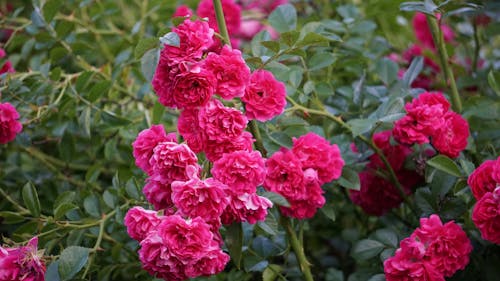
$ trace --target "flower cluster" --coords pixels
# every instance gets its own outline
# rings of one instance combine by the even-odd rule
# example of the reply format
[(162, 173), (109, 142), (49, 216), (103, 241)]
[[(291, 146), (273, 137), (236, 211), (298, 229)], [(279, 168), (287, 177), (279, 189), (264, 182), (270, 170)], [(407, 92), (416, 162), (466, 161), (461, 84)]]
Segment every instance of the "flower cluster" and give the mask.
[(38, 242), (38, 237), (33, 237), (26, 246), (11, 248), (5, 248), (0, 246), (0, 280), (11, 281), (9, 280), (32, 281), (44, 281), (46, 268), (44, 262), (42, 261), (37, 248)]
[(6, 101), (5, 103), (0, 103), (0, 144), (4, 144), (9, 142), (15, 139), (16, 135), (21, 132), (22, 128), (22, 124), (18, 120), (20, 116), (15, 107)]
[(496, 244), (500, 244), (500, 157), (496, 160), (488, 160), (482, 163), (468, 178), (468, 183), (477, 202), (473, 208), (472, 219), (474, 223), (481, 233), (482, 238)]
[[(387, 172), (385, 165), (377, 154), (374, 154), (369, 157), (369, 162), (366, 166), (365, 170), (359, 173), (360, 185), (360, 190), (350, 190), (350, 197), (353, 202), (361, 207), (367, 214), (381, 216), (391, 209), (399, 206), (403, 200), (397, 188), (386, 178), (380, 176), (377, 172)], [(390, 141), (391, 135), (391, 131), (382, 131), (373, 135), (373, 141), (388, 160), (404, 189), (405, 193), (410, 194), (414, 188), (422, 179), (417, 172), (404, 168), (404, 162), (412, 152), (412, 149), (403, 145), (391, 145)]]
[(311, 132), (298, 138), (293, 138), (293, 146), (291, 150), (283, 148), (272, 155), (266, 162), (267, 171), (267, 175), (265, 179), (264, 186), (267, 190), (280, 194), (286, 198), (290, 204), (290, 207), (281, 207), (282, 213), (287, 216), (304, 219), (313, 217), (317, 210), (323, 206), (325, 202), (321, 185), (331, 181), (340, 177), (344, 163), (337, 145), (331, 144), (322, 137)]
[(384, 263), (384, 268), (385, 276), (387, 281), (444, 281), (446, 277), (451, 277), (456, 271), (464, 269), (469, 262), (469, 255), (472, 250), (472, 245), (466, 234), (459, 225), (452, 221), (443, 224), (438, 215), (432, 215), (428, 218), (420, 218), (420, 227), (413, 232), (410, 237), (403, 239), (400, 243), (400, 248), (397, 249), (394, 256), (387, 259)]
[(467, 139), (469, 135), (469, 127), (467, 122), (461, 115), (450, 110), (450, 105), (441, 92), (424, 92), (411, 102), (405, 105), (406, 115), (395, 123), (393, 131), (394, 138), (399, 142), (406, 145), (429, 143), (440, 153), (455, 159), (467, 145)]

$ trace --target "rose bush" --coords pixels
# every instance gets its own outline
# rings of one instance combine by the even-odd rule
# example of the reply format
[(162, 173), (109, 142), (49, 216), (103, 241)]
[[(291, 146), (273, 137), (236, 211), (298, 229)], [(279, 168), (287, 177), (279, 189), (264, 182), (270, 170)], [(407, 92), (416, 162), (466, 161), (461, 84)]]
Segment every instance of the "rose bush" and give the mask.
[(23, 280), (326, 280), (330, 281), (385, 280), (498, 280), (500, 234), (500, 56), (498, 43), (500, 7), (495, 1), (375, 1), (197, 0), (181, 1), (0, 1), (0, 272), (0, 281)]

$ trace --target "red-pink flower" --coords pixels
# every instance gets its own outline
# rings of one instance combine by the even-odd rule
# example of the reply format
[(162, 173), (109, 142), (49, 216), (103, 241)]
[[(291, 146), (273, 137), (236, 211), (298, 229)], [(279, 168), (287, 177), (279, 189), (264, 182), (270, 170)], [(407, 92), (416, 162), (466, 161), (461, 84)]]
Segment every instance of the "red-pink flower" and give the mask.
[(280, 114), (283, 112), (286, 105), (286, 89), (284, 83), (277, 80), (272, 73), (266, 70), (257, 70), (251, 74), (250, 82), (246, 89), (245, 94), (242, 98), (242, 100), (245, 104), (246, 116), (250, 119), (255, 119), (261, 121), (267, 121)]
[(415, 143), (419, 144), (428, 143), (429, 139), (428, 135), (422, 132), (424, 128), (419, 125), (418, 120), (411, 116), (407, 115), (402, 118), (398, 120), (394, 123), (394, 127), (392, 133), (395, 139), (400, 143), (404, 144), (411, 145)]
[(494, 191), (485, 193), (482, 197), (476, 204), (473, 209), (472, 215), (472, 219), (474, 223), (481, 233), (482, 238), (496, 244), (500, 244), (500, 187), (496, 187)]
[(412, 102), (405, 105), (407, 115), (412, 116), (418, 123), (419, 130), (424, 134), (429, 135), (433, 134), (435, 131), (440, 129), (444, 124), (444, 115), (448, 112), (450, 105), (441, 92), (424, 92), (416, 98), (412, 100)]
[[(11, 61), (7, 60), (2, 66), (1, 64), (0, 71), (0, 75), (6, 73), (11, 73), (15, 72), (15, 71), (12, 65)], [(2, 48), (0, 48), (0, 59), (3, 59), (6, 55), (6, 53), (4, 49)]]
[[(407, 157), (411, 154), (412, 150), (408, 147), (403, 145), (392, 145), (390, 141), (391, 133), (392, 131), (389, 130), (385, 131), (379, 132), (373, 135), (373, 140), (377, 147), (382, 150), (383, 153), (389, 162), (394, 171), (398, 171), (402, 169), (405, 161)], [(370, 168), (377, 169), (386, 169), (386, 166), (377, 154), (373, 154), (373, 155), (369, 157), (370, 162), (366, 165)]]
[(15, 139), (16, 135), (21, 132), (22, 128), (22, 124), (18, 120), (20, 116), (15, 107), (13, 107), (10, 103), (6, 102), (4, 103), (0, 103), (0, 144), (4, 144), (9, 142)]
[(198, 116), (200, 129), (203, 130), (208, 140), (212, 141), (221, 142), (225, 140), (233, 140), (242, 134), (246, 127), (248, 120), (239, 110), (233, 108), (225, 107), (220, 101), (213, 99), (207, 103), (207, 105), (201, 108)]
[(172, 17), (190, 17), (193, 15), (193, 11), (186, 5), (181, 5), (177, 7)]
[(199, 217), (208, 222), (218, 220), (226, 207), (229, 203), (229, 199), (226, 193), (227, 186), (220, 182), (212, 178), (201, 180), (195, 177), (187, 181), (174, 181), (172, 184), (172, 199), (175, 205), (182, 214), (188, 217)]
[(494, 164), (492, 176), (495, 181), (500, 184), (500, 157), (498, 157)]
[(336, 144), (332, 144), (322, 137), (314, 133), (310, 132), (310, 133), (293, 139), (293, 144), (292, 153), (300, 160), (303, 169), (313, 168), (317, 171), (320, 184), (329, 182), (340, 177), (344, 163), (344, 162), (340, 154), (340, 150)]
[(290, 207), (280, 207), (283, 215), (300, 219), (308, 219), (313, 217), (319, 208), (323, 207), (326, 201), (323, 195), (324, 192), (321, 187), (317, 172), (314, 169), (310, 168), (304, 171), (304, 182), (306, 198), (302, 199), (297, 199), (289, 198)]
[[(241, 19), (241, 7), (236, 4), (234, 0), (222, 0), (221, 2), (227, 28), (230, 35), (237, 33), (240, 27)], [(212, 0), (202, 0), (199, 4), (197, 10), (197, 15), (202, 18), (208, 18), (208, 23), (214, 30), (218, 30), (217, 22), (215, 14), (215, 11)]]
[(217, 274), (222, 271), (223, 271), (226, 265), (230, 261), (230, 256), (223, 252), (219, 249), (213, 249), (207, 253), (191, 266), (186, 268), (186, 275), (191, 278), (199, 276), (208, 276)]
[(494, 168), (498, 161), (492, 160), (486, 160), (469, 175), (468, 179), (468, 183), (474, 196), (476, 200), (480, 200), (486, 192), (493, 192), (500, 181), (495, 180), (493, 177)]
[(149, 178), (146, 180), (146, 184), (143, 189), (143, 193), (150, 204), (152, 204), (155, 210), (168, 210), (173, 207), (173, 203), (171, 197), (171, 182), (163, 182)]
[(155, 73), (152, 79), (152, 86), (156, 95), (159, 97), (159, 102), (163, 105), (167, 107), (175, 107), (175, 103), (171, 94), (173, 85), (173, 81), (177, 72), (179, 70), (177, 66), (170, 66), (167, 59), (160, 58), (157, 66), (155, 70)]
[(221, 219), (223, 224), (231, 224), (234, 222), (247, 222), (254, 225), (258, 221), (264, 221), (267, 214), (267, 210), (273, 206), (272, 202), (268, 199), (264, 197), (259, 196), (255, 193), (251, 193), (237, 194), (228, 189), (228, 195), (231, 197), (230, 202), (223, 213)]
[(187, 145), (166, 141), (158, 144), (153, 150), (153, 154), (150, 159), (150, 164), (152, 168), (152, 173), (151, 180), (160, 181), (163, 183), (170, 183), (176, 180), (180, 181), (189, 179), (189, 175), (187, 173), (187, 167), (192, 166), (199, 170), (199, 167), (197, 163), (198, 160), (195, 154)]
[(225, 154), (218, 160), (214, 162), (211, 172), (214, 178), (225, 184), (236, 194), (251, 193), (256, 193), (256, 187), (263, 183), (266, 175), (265, 160), (258, 151), (236, 151), (234, 152)]
[(201, 63), (186, 63), (180, 68), (180, 72), (175, 75), (170, 92), (175, 107), (181, 109), (192, 107), (204, 106), (211, 98), (215, 92), (216, 86), (216, 79), (212, 72), (207, 69)]
[(435, 269), (447, 277), (454, 275), (456, 271), (464, 269), (469, 262), (469, 255), (472, 250), (472, 246), (470, 241), (466, 234), (459, 225), (452, 221), (450, 221), (443, 225), (438, 215), (432, 215), (428, 218), (420, 218), (420, 227), (413, 232), (411, 239), (418, 241), (425, 245), (425, 249), (424, 259), (431, 263)]
[(280, 5), (285, 4), (289, 2), (288, 0), (240, 0), (241, 4), (244, 9), (253, 9), (258, 8), (256, 9), (261, 9), (267, 14), (271, 13), (274, 9)]
[(250, 77), (250, 70), (243, 59), (240, 51), (236, 49), (231, 49), (229, 46), (225, 45), (219, 54), (210, 52), (205, 60), (204, 66), (213, 73), (217, 81), (217, 86), (216, 93), (224, 99), (229, 100), (236, 97), (241, 97), (243, 96)]
[(206, 156), (209, 161), (214, 162), (221, 158), (225, 153), (230, 153), (236, 151), (252, 151), (252, 145), (254, 141), (252, 134), (246, 131), (233, 139), (213, 140), (206, 142), (205, 152)]
[(278, 193), (290, 200), (298, 200), (307, 198), (306, 189), (304, 182), (304, 174), (302, 165), (300, 159), (290, 150), (283, 149), (276, 152), (266, 161), (267, 173), (264, 186), (267, 190)]
[[(417, 12), (414, 17), (412, 22), (414, 31), (417, 38), (422, 44), (425, 47), (435, 50), (435, 45), (433, 39), (432, 34), (428, 25), (427, 19), (425, 14)], [(454, 33), (449, 26), (442, 24), (441, 29), (445, 42), (450, 42), (454, 40)], [(437, 14), (438, 20), (440, 19), (440, 15)]]
[(161, 218), (158, 216), (156, 211), (146, 210), (143, 207), (136, 206), (130, 209), (129, 209), (124, 218), (124, 223), (127, 228), (127, 232), (131, 238), (135, 239), (139, 242), (146, 238), (148, 234), (152, 231), (156, 229), (157, 225), (161, 222)]
[(206, 135), (203, 130), (200, 126), (199, 121), (199, 114), (200, 108), (188, 108), (183, 110), (180, 114), (178, 121), (177, 126), (179, 133), (184, 139), (193, 152), (198, 153), (204, 150), (207, 139)]
[(22, 246), (13, 248), (5, 248), (0, 246), (0, 280), (4, 281), (44, 281), (46, 268), (44, 263), (39, 255), (37, 248), (38, 241), (38, 237), (33, 237), (26, 246)]
[(153, 150), (156, 145), (161, 142), (167, 141), (172, 142), (176, 142), (177, 138), (175, 133), (170, 133), (167, 135), (164, 129), (163, 125), (152, 125), (150, 128), (142, 130), (132, 144), (133, 148), (133, 156), (134, 156), (136, 165), (144, 171), (149, 174), (151, 173), (151, 167), (149, 163), (149, 160), (153, 154)]
[(467, 122), (461, 115), (451, 111), (448, 111), (444, 116), (444, 125), (439, 129), (432, 135), (431, 143), (438, 152), (452, 158), (456, 158), (467, 146), (467, 139), (469, 136), (469, 127)]

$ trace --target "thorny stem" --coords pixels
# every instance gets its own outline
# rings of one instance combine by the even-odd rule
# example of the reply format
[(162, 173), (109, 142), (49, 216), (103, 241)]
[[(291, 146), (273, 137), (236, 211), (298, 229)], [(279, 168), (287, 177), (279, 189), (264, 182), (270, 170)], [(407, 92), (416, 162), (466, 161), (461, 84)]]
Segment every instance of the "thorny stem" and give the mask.
[(426, 15), (428, 24), (430, 28), (434, 42), (438, 52), (440, 60), (441, 65), (443, 69), (446, 84), (450, 86), (451, 92), (452, 106), (455, 112), (460, 113), (462, 110), (462, 106), (456, 83), (453, 72), (449, 64), (449, 58), (444, 41), (443, 35), (439, 27), (438, 22), (435, 16)]
[(298, 238), (292, 226), (289, 218), (283, 215), (281, 221), (285, 229), (289, 239), (292, 248), (296, 255), (299, 262), (300, 267), (306, 281), (313, 281), (314, 279), (311, 272), (310, 265), (305, 255), (303, 246), (301, 242)]

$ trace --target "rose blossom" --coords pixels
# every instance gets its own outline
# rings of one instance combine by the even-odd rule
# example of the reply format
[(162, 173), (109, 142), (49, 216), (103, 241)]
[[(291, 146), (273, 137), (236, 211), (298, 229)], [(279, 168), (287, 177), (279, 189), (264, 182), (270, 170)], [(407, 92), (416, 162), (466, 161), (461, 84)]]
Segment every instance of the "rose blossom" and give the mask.
[(212, 72), (208, 70), (200, 63), (187, 63), (182, 65), (178, 74), (174, 77), (170, 94), (172, 95), (172, 99), (174, 103), (174, 107), (181, 109), (192, 107), (202, 106), (206, 104), (215, 92), (216, 79)]
[(219, 249), (213, 249), (207, 253), (202, 257), (195, 263), (193, 265), (186, 268), (186, 273), (188, 277), (193, 278), (199, 276), (207, 276), (214, 275), (224, 270), (226, 265), (230, 259), (230, 256), (223, 252)]
[(249, 119), (255, 119), (261, 121), (267, 121), (280, 114), (283, 112), (286, 105), (286, 89), (284, 83), (277, 80), (272, 73), (266, 70), (257, 70), (251, 74), (250, 82), (246, 89), (245, 94), (241, 99), (245, 103), (246, 115)]
[(177, 126), (179, 133), (184, 139), (187, 143), (189, 147), (194, 151), (192, 152), (198, 153), (204, 150), (206, 142), (206, 136), (203, 130), (200, 126), (199, 121), (199, 108), (188, 108), (183, 110), (180, 114), (178, 121)]
[(300, 161), (303, 169), (312, 168), (317, 170), (319, 179), (321, 184), (329, 182), (340, 177), (344, 163), (344, 162), (340, 154), (340, 150), (336, 144), (331, 144), (324, 138), (314, 133), (310, 132), (309, 133), (298, 138), (293, 138), (293, 146), (292, 151)]
[(450, 221), (443, 225), (438, 215), (432, 215), (428, 218), (420, 218), (420, 227), (415, 230), (410, 239), (418, 241), (424, 244), (426, 248), (425, 255), (425, 259), (431, 263), (440, 273), (447, 277), (451, 277), (456, 271), (464, 269), (469, 262), (469, 255), (472, 250), (472, 246), (470, 241), (466, 234), (459, 225), (452, 221)]
[(495, 162), (493, 169), (492, 176), (495, 181), (500, 184), (500, 158), (499, 156)]
[(465, 149), (467, 145), (467, 139), (469, 136), (469, 127), (467, 122), (461, 115), (451, 111), (445, 114), (444, 119), (444, 125), (432, 135), (431, 143), (438, 152), (447, 156), (454, 158), (458, 157), (461, 151)]
[(419, 144), (428, 143), (429, 139), (427, 135), (422, 132), (423, 128), (419, 126), (418, 121), (411, 116), (407, 115), (402, 118), (398, 120), (394, 123), (394, 127), (392, 133), (395, 139), (400, 143), (404, 144), (411, 145), (415, 143)]
[(246, 127), (248, 120), (239, 110), (232, 108), (226, 107), (219, 101), (215, 99), (211, 99), (205, 106), (200, 109), (198, 117), (200, 129), (203, 130), (208, 140), (213, 140), (219, 142), (226, 140), (233, 140), (242, 134)]
[[(433, 39), (432, 34), (427, 21), (426, 15), (422, 13), (417, 12), (413, 18), (412, 23), (415, 34), (417, 38), (425, 47), (435, 50), (435, 45)], [(454, 40), (454, 33), (451, 28), (444, 24), (440, 26), (445, 42), (450, 42)], [(439, 21), (441, 15), (437, 15), (438, 21)]]
[(143, 193), (150, 204), (152, 204), (155, 210), (168, 210), (173, 207), (173, 203), (171, 199), (171, 182), (163, 182), (149, 178), (146, 180), (146, 184), (143, 189)]
[(493, 160), (486, 160), (470, 174), (467, 181), (476, 200), (480, 200), (486, 192), (493, 192), (499, 182), (493, 178), (493, 173), (495, 165), (497, 161)]
[(176, 180), (186, 180), (189, 178), (186, 170), (188, 166), (193, 166), (199, 170), (199, 167), (197, 163), (198, 160), (195, 153), (186, 145), (167, 141), (158, 144), (153, 150), (153, 155), (151, 156), (149, 164), (151, 165), (153, 174), (151, 177), (153, 180), (160, 181), (164, 183), (170, 183)]
[(190, 17), (193, 15), (193, 11), (186, 5), (181, 5), (177, 7), (172, 17)]
[(267, 209), (272, 208), (273, 205), (271, 201), (265, 197), (259, 196), (255, 193), (249, 193), (237, 194), (231, 190), (227, 190), (228, 194), (231, 198), (229, 203), (221, 217), (222, 223), (227, 225), (236, 222), (247, 222), (254, 225), (258, 221), (263, 221), (267, 215)]
[(22, 131), (22, 124), (18, 120), (20, 116), (15, 107), (13, 107), (10, 103), (6, 102), (4, 103), (0, 103), (0, 144), (5, 144), (15, 139), (16, 135)]
[(150, 175), (151, 169), (149, 162), (149, 160), (153, 154), (153, 150), (156, 145), (161, 142), (167, 141), (172, 142), (177, 142), (177, 138), (175, 133), (170, 133), (167, 135), (164, 129), (163, 125), (152, 125), (150, 128), (142, 130), (132, 144), (133, 148), (133, 155), (135, 158), (135, 162), (137, 166)]
[(127, 228), (127, 232), (131, 238), (135, 239), (139, 242), (146, 238), (149, 233), (156, 228), (157, 225), (161, 222), (161, 218), (158, 216), (156, 211), (146, 210), (138, 206), (136, 206), (130, 209), (129, 209), (124, 218), (124, 223)]
[(225, 153), (230, 153), (236, 151), (252, 151), (252, 145), (254, 141), (252, 134), (249, 132), (245, 131), (240, 135), (233, 139), (213, 140), (207, 141), (205, 151), (206, 156), (209, 161), (214, 162), (221, 158)]
[(265, 160), (258, 151), (236, 151), (234, 152), (224, 154), (221, 158), (214, 162), (211, 172), (214, 178), (225, 184), (237, 194), (248, 193), (256, 193), (256, 187), (263, 183), (266, 175)]
[[(391, 130), (379, 132), (373, 135), (373, 141), (379, 149), (381, 149), (383, 153), (389, 162), (393, 170), (398, 171), (402, 169), (405, 161), (407, 157), (411, 154), (412, 150), (408, 147), (403, 145), (391, 145), (390, 139), (391, 135)], [(377, 154), (374, 154), (369, 157), (370, 162), (366, 165), (370, 168), (379, 169), (377, 168), (386, 169), (386, 166)]]
[(482, 197), (476, 204), (473, 209), (472, 215), (472, 219), (474, 223), (479, 230), (481, 234), (482, 238), (486, 240), (496, 244), (500, 244), (500, 186), (496, 187), (494, 191), (485, 193)]
[[(241, 7), (236, 4), (234, 0), (222, 0), (221, 2), (224, 15), (229, 35), (233, 35), (239, 31), (241, 20)], [(202, 18), (208, 18), (208, 23), (214, 30), (218, 31), (217, 20), (216, 21), (215, 11), (212, 0), (202, 0), (199, 4), (197, 10), (197, 15)]]
[(424, 92), (414, 99), (413, 99), (411, 103), (407, 103), (405, 107), (408, 116), (412, 116), (417, 121), (419, 130), (426, 135), (430, 135), (440, 129), (445, 124), (444, 115), (448, 112), (450, 105), (444, 96), (439, 92)]
[(17, 280), (22, 281), (44, 281), (46, 268), (44, 263), (38, 253), (37, 247), (38, 241), (38, 237), (33, 237), (26, 246), (22, 246), (14, 248), (5, 248), (0, 246), (0, 280), (11, 281)]
[[(0, 75), (6, 73), (11, 73), (15, 72), (15, 71), (12, 65), (11, 61), (7, 60), (2, 66), (1, 64), (0, 71)], [(4, 49), (2, 48), (0, 48), (0, 59), (4, 58), (6, 55), (6, 53)]]
[(225, 208), (228, 204), (229, 200), (225, 192), (227, 186), (220, 182), (212, 178), (201, 180), (195, 177), (187, 181), (174, 181), (172, 184), (172, 201), (182, 214), (188, 217), (199, 217), (207, 221), (211, 221), (218, 220)]
[(267, 190), (278, 193), (291, 200), (307, 199), (306, 188), (304, 182), (304, 174), (302, 165), (300, 159), (290, 150), (283, 149), (276, 152), (266, 161), (267, 173), (264, 185)]
[(229, 46), (225, 45), (219, 54), (210, 52), (205, 60), (204, 68), (205, 67), (215, 75), (217, 82), (217, 86), (216, 93), (224, 99), (229, 100), (236, 97), (241, 97), (243, 96), (250, 77), (250, 70), (243, 59), (240, 51), (236, 49), (231, 50)]

